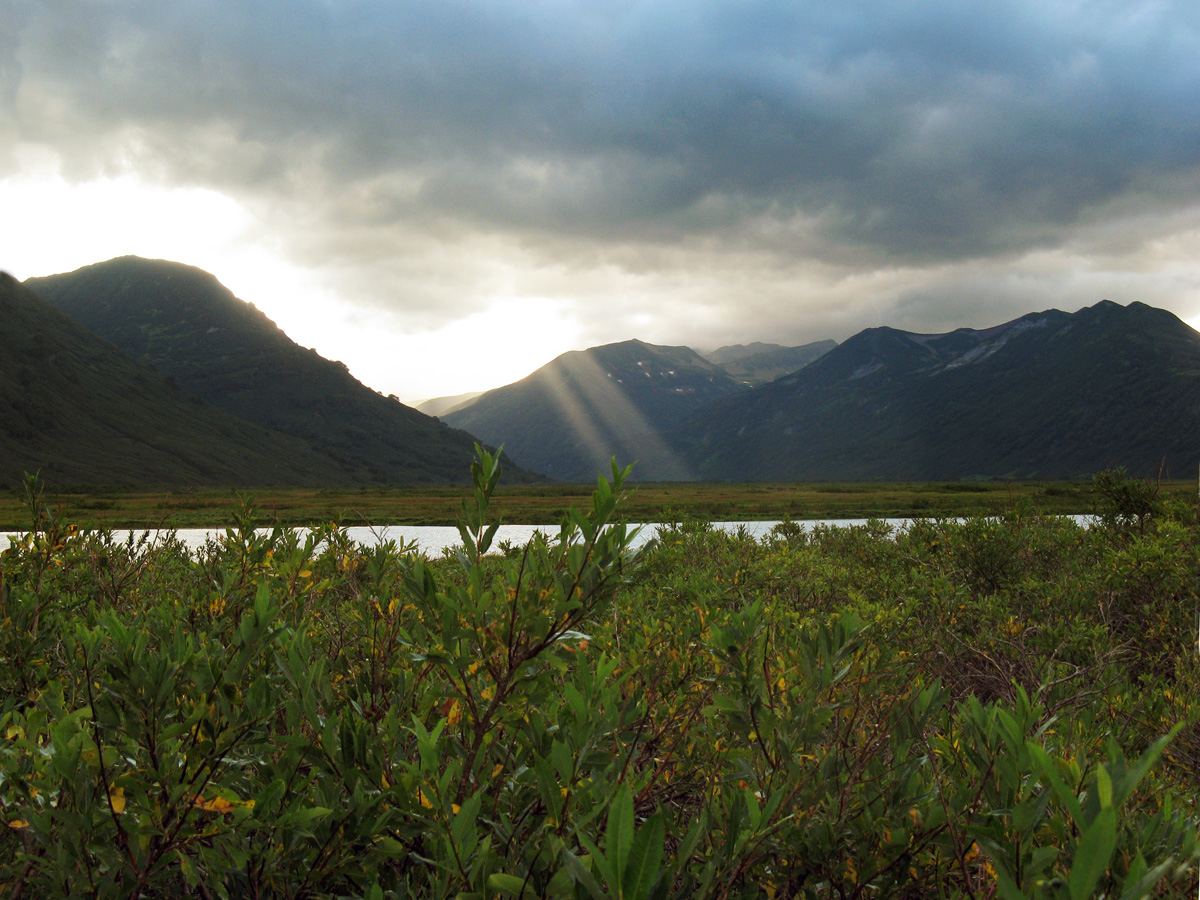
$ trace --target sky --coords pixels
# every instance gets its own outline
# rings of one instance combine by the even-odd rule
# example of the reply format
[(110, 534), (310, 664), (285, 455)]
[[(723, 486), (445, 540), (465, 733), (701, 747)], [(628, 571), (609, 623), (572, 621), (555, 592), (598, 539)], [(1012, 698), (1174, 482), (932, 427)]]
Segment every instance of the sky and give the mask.
[(199, 265), (267, 314), (295, 340), (345, 364), (368, 386), (408, 401), (490, 388), (518, 379), (564, 351), (628, 339), (701, 348), (756, 341), (798, 345), (885, 324), (922, 333), (991, 326), (1035, 310), (1141, 300), (1200, 324), (1200, 3), (892, 0), (825, 2), (778, 0), (275, 0), (0, 0), (0, 267), (21, 279), (61, 272), (129, 253)]

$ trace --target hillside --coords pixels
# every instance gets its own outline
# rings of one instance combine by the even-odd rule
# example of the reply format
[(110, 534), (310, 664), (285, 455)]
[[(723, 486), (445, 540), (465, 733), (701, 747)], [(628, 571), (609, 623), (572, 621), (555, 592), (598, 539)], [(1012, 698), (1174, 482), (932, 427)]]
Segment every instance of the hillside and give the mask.
[(174, 486), (179, 485), (240, 486), (347, 481), (349, 475), (303, 443), (239, 420), (180, 390), (38, 298), (5, 273), (0, 273), (0, 332), (6, 337), (0, 347), (0, 486), (18, 487), (24, 474), (39, 472), (45, 484), (55, 487), (86, 485)]
[(427, 415), (441, 417), (461, 406), (465, 405), (481, 395), (480, 390), (456, 395), (431, 398), (416, 404), (415, 409)]
[(747, 345), (731, 345), (700, 355), (723, 368), (738, 381), (749, 386), (757, 386), (794, 372), (813, 362), (837, 346), (836, 341), (824, 340), (793, 347), (787, 347), (774, 344), (754, 343)]
[(1137, 303), (1125, 307), (1106, 301), (1072, 314), (1050, 309), (986, 330), (962, 329), (942, 335), (923, 335), (877, 327), (858, 334), (801, 371), (699, 411), (671, 435), (676, 449), (698, 477), (735, 481), (892, 479), (1057, 478), (1084, 476), (1117, 464), (1139, 474), (1191, 475), (1200, 454), (1200, 335), (1168, 312)]
[(599, 472), (607, 472), (611, 456), (623, 464), (636, 461), (635, 477), (642, 480), (686, 480), (692, 473), (666, 445), (661, 435), (693, 411), (718, 398), (742, 392), (744, 388), (724, 370), (685, 347), (661, 347), (633, 340), (564, 354), (521, 381), (486, 393), (465, 406), (447, 413), (444, 420), (490, 443), (499, 444), (520, 464), (559, 479), (580, 482), (593, 481)]
[[(68, 273), (29, 280), (26, 285), (89, 329), (175, 382), (185, 393), (199, 397), (244, 420), (298, 438), (345, 469), (353, 481), (377, 483), (455, 483), (468, 479), (474, 438), (364, 386), (344, 366), (297, 345), (260, 311), (236, 297), (207, 272), (177, 263), (123, 257)], [(510, 465), (507, 477), (510, 483), (530, 480), (533, 476)]]

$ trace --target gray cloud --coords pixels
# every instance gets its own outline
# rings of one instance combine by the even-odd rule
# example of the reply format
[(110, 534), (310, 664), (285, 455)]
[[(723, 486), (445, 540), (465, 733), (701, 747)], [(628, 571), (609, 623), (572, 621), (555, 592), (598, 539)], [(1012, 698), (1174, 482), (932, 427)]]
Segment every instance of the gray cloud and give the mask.
[[(0, 39), (0, 121), (12, 122), (9, 138), (55, 147), (74, 178), (131, 169), (164, 182), (207, 185), (237, 196), (280, 235), (288, 250), (366, 301), (405, 306), (423, 321), (469, 309), (513, 272), (560, 294), (568, 284), (590, 302), (622, 284), (636, 300), (608, 299), (620, 307), (655, 304), (711, 309), (714, 333), (732, 301), (745, 329), (747, 308), (766, 319), (795, 290), (810, 291), (814, 310), (836, 297), (858, 309), (859, 326), (885, 301), (902, 312), (984, 304), (1018, 313), (1068, 275), (1044, 272), (1041, 282), (1017, 272), (1000, 288), (963, 267), (990, 273), (1098, 234), (1097, 215), (1118, 213), (1132, 223), (1196, 206), (1200, 137), (1200, 8), (1184, 2), (1022, 2), (978, 5), (935, 0), (791, 5), (774, 0), (662, 2), (385, 2), (177, 0), (171, 3), (16, 0), (13, 29)], [(875, 296), (843, 297), (844, 286), (873, 271)]]

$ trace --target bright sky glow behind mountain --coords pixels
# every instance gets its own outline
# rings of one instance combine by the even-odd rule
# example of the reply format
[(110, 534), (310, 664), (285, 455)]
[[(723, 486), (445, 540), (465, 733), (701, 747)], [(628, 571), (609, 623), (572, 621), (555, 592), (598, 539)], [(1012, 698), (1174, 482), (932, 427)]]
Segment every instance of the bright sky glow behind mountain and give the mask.
[(627, 339), (705, 347), (756, 340), (798, 344), (885, 323), (925, 333), (993, 325), (1032, 310), (1140, 300), (1200, 320), (1200, 8), (1188, 2), (781, 2), (651, 2), (326, 0), (122, 2), (5, 0), (0, 47), (0, 266), (21, 278), (60, 272), (128, 253), (200, 265), (265, 312), (296, 340), (346, 364), (367, 384), (407, 400), (491, 387), (519, 378), (565, 350)]

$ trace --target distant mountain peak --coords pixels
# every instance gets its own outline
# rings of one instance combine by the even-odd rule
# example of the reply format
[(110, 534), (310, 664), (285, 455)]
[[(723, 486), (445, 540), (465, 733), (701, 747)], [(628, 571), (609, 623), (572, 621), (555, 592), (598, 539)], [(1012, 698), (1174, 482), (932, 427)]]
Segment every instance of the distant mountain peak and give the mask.
[(563, 354), (518, 382), (488, 392), (445, 414), (444, 420), (495, 444), (502, 444), (518, 463), (568, 481), (592, 481), (614, 455), (622, 463), (638, 461), (633, 474), (637, 479), (684, 480), (690, 475), (662, 439), (663, 430), (713, 399), (744, 390), (729, 374), (687, 347), (652, 345), (636, 338)]

